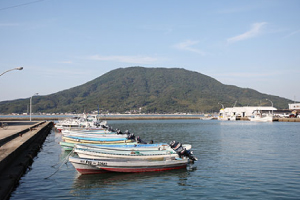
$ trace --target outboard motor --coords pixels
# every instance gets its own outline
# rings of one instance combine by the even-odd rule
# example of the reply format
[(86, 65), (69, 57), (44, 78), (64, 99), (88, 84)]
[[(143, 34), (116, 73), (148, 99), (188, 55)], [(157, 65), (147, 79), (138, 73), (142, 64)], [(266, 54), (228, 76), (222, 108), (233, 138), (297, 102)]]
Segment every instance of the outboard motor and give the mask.
[(108, 127), (108, 131), (115, 132), (115, 131), (112, 127)]
[(143, 144), (148, 144), (146, 142), (141, 139), (140, 139), (139, 135), (136, 139), (136, 142)]
[(181, 143), (180, 142), (172, 141), (171, 141), (169, 145), (170, 145), (173, 150), (177, 152), (180, 157), (184, 156), (189, 158), (189, 159), (193, 161), (197, 161), (198, 159), (194, 156), (192, 151), (188, 150), (185, 149), (187, 148), (183, 148)]
[(133, 133), (129, 133), (127, 137), (127, 139), (135, 139), (135, 135)]
[(100, 127), (104, 129), (108, 129), (109, 127), (105, 125), (100, 125)]

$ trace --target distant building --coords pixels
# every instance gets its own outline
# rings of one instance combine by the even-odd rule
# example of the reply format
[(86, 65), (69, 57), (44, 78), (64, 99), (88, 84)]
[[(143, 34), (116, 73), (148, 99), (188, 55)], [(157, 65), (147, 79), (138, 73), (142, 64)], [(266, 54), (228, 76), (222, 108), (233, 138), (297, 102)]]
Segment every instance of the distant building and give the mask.
[(300, 110), (300, 103), (296, 103), (292, 104), (288, 104), (289, 106), (289, 110)]
[(270, 113), (277, 110), (275, 107), (261, 106), (246, 106), (242, 107), (228, 107), (224, 109), (221, 109), (219, 115), (218, 119), (221, 120), (235, 120), (237, 116), (238, 117), (249, 117), (254, 114), (252, 113), (255, 111), (259, 111), (262, 113)]

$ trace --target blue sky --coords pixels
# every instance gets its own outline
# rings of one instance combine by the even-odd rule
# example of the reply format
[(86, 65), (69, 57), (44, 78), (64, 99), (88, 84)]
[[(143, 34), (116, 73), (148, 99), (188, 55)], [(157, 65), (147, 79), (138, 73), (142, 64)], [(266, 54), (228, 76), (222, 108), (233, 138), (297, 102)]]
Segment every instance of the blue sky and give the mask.
[(22, 71), (11, 71), (0, 77), (1, 92), (0, 101), (31, 97), (35, 93), (46, 95), (83, 84), (117, 68), (123, 68), (132, 66), (178, 68), (182, 68), (207, 75), (225, 84), (254, 89), (260, 92), (300, 101), (300, 89), (299, 85), (300, 69), (300, 1), (296, 0), (218, 0), (212, 1), (190, 0), (185, 1), (179, 0), (85, 0), (17, 0), (13, 1), (3, 0), (0, 3), (0, 73), (19, 66), (25, 67)]

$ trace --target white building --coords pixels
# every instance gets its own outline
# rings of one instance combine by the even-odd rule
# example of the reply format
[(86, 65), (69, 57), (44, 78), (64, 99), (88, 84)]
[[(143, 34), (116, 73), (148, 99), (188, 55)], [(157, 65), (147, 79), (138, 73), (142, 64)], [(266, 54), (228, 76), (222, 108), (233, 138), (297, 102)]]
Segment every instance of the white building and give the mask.
[(289, 110), (300, 110), (300, 103), (296, 103), (292, 104), (288, 104), (289, 106)]
[(259, 111), (263, 113), (270, 113), (273, 111), (277, 110), (277, 109), (273, 107), (261, 106), (246, 106), (244, 107), (229, 107), (220, 110), (218, 118), (220, 120), (236, 120), (236, 117), (249, 117), (254, 114), (252, 113), (255, 111)]

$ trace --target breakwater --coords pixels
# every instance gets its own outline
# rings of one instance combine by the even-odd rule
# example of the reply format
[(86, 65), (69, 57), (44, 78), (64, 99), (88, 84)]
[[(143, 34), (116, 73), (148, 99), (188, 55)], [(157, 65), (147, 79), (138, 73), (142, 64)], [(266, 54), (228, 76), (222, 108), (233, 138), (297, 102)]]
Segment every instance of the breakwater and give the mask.
[(0, 199), (9, 199), (11, 193), (18, 184), (19, 181), (23, 174), (27, 171), (28, 167), (32, 164), (34, 158), (37, 154), (46, 138), (53, 126), (53, 122), (39, 121), (41, 122), (30, 122), (32, 123), (24, 122), (10, 122), (7, 130), (1, 130), (0, 139)]

